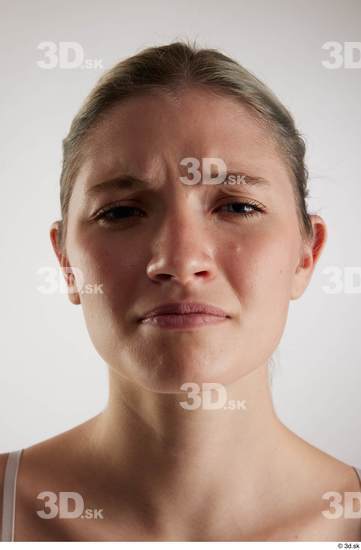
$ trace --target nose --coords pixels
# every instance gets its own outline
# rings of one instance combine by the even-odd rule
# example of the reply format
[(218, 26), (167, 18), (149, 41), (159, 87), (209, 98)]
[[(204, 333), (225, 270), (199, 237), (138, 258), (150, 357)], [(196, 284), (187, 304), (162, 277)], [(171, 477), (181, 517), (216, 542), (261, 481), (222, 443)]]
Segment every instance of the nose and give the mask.
[(146, 269), (148, 277), (154, 282), (159, 283), (170, 280), (181, 285), (190, 285), (196, 282), (212, 280), (216, 274), (216, 267), (214, 259), (214, 249), (209, 233), (200, 219), (200, 213), (193, 213), (189, 212), (168, 214), (153, 241), (151, 258)]

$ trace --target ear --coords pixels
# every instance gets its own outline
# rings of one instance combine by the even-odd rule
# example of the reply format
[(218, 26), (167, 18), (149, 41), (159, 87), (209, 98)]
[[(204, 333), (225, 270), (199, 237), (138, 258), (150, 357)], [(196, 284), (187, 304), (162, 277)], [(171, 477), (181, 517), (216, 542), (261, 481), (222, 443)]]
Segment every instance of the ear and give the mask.
[(60, 232), (62, 221), (56, 221), (51, 224), (50, 231), (50, 237), (53, 248), (56, 255), (61, 268), (63, 272), (64, 276), (68, 289), (68, 295), (69, 299), (73, 304), (78, 305), (80, 304), (80, 297), (78, 289), (77, 289), (75, 277), (66, 254), (64, 250), (60, 247)]
[(323, 219), (317, 215), (309, 215), (313, 229), (313, 237), (307, 242), (302, 242), (300, 253), (300, 260), (293, 277), (291, 292), (291, 299), (294, 300), (301, 296), (309, 284), (313, 271), (327, 240), (327, 227)]

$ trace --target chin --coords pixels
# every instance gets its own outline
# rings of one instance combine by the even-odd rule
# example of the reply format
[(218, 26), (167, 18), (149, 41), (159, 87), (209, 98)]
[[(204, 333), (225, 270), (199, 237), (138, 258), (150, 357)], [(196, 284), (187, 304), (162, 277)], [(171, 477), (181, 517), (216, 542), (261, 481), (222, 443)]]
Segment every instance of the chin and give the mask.
[(152, 357), (151, 353), (142, 359), (138, 356), (135, 362), (138, 366), (132, 377), (133, 381), (145, 389), (160, 393), (179, 393), (186, 390), (181, 388), (183, 384), (197, 384), (201, 387), (202, 383), (217, 383), (225, 386), (233, 384), (251, 371), (253, 367), (242, 363), (239, 359), (235, 359), (234, 350), (227, 352), (220, 348), (216, 354), (215, 350), (195, 349), (190, 348), (183, 348), (162, 350)]

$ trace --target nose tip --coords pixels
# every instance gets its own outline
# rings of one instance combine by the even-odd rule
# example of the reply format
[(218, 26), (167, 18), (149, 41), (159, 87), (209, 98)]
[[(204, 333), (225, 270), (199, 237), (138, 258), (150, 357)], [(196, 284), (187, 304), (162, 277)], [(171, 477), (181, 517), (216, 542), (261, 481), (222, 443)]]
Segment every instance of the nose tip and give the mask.
[(148, 277), (154, 282), (158, 283), (171, 281), (183, 285), (210, 280), (216, 275), (216, 265), (214, 259), (215, 243), (208, 226), (200, 214), (201, 210), (197, 203), (192, 209), (191, 197), (186, 198), (177, 196), (177, 200), (171, 206), (165, 217), (159, 225), (156, 233), (151, 241), (150, 252), (151, 256), (146, 268)]
[(149, 278), (156, 282), (165, 282), (171, 280), (182, 285), (186, 285), (197, 281), (204, 280), (204, 281), (212, 279), (213, 276), (210, 261), (205, 259), (202, 261), (189, 258), (182, 259), (180, 258), (169, 262), (164, 258), (160, 259), (156, 262), (150, 263), (147, 268), (147, 274)]

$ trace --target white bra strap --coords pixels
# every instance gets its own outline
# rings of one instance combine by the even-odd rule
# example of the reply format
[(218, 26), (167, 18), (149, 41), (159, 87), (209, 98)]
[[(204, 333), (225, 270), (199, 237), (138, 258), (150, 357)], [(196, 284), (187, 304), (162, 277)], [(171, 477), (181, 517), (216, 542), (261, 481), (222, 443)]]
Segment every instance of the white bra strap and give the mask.
[(4, 476), (3, 499), (2, 526), (1, 541), (5, 542), (14, 541), (15, 514), (16, 488), (17, 475), (21, 454), (23, 449), (22, 449), (9, 452)]
[(360, 482), (360, 487), (361, 485), (361, 468), (353, 467), (353, 468), (355, 471), (358, 477)]

